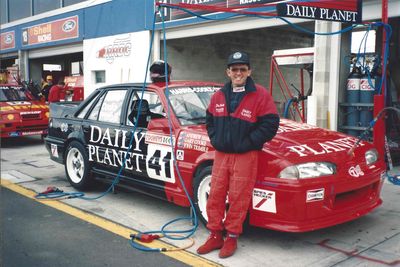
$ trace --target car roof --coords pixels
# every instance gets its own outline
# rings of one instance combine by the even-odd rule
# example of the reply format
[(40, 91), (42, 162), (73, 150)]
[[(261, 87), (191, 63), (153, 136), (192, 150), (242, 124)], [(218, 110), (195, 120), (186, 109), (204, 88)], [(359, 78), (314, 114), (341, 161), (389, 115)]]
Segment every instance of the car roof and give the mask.
[[(194, 86), (222, 86), (222, 84), (220, 83), (212, 82), (198, 81), (194, 81), (185, 80), (181, 81), (170, 81), (168, 84), (168, 88), (182, 87), (189, 86), (193, 87)], [(117, 88), (121, 87), (123, 88), (130, 87), (134, 87), (141, 88), (143, 85), (143, 83), (123, 83), (119, 84), (113, 84), (98, 88), (98, 90), (101, 90), (109, 88)], [(166, 83), (162, 82), (157, 82), (159, 83), (147, 83), (145, 87), (158, 90), (164, 90), (166, 87)]]

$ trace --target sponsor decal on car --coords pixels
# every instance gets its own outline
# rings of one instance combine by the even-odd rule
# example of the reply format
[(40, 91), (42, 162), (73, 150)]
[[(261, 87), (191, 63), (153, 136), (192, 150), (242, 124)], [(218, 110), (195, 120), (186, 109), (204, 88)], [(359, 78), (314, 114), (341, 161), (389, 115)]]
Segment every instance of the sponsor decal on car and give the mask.
[(184, 159), (184, 150), (178, 150), (180, 149), (176, 150), (176, 159), (179, 160), (183, 161)]
[(22, 132), (21, 135), (23, 136), (34, 135), (38, 135), (45, 134), (45, 131), (31, 131), (27, 132)]
[(354, 166), (351, 166), (348, 171), (349, 175), (350, 175), (357, 178), (358, 177), (363, 176), (364, 174), (364, 172), (362, 171), (360, 166), (358, 165)]
[(9, 135), (11, 137), (16, 137), (20, 135), (20, 133), (16, 132), (10, 132)]
[(61, 123), (60, 128), (61, 131), (63, 132), (67, 132), (68, 130), (68, 124), (66, 123)]
[[(167, 145), (171, 145), (171, 138), (170, 136), (154, 134), (146, 133), (145, 138), (145, 143), (148, 144), (152, 143), (155, 144)], [(173, 138), (173, 144), (175, 144), (175, 138)]]
[(179, 136), (177, 146), (180, 148), (195, 150), (203, 152), (208, 152), (209, 149), (207, 145), (207, 141), (209, 141), (209, 138), (207, 136), (199, 134), (184, 132)]
[(128, 146), (130, 138), (128, 135), (128, 131), (109, 128), (103, 129), (97, 126), (90, 125), (90, 135), (88, 147), (88, 151), (89, 161), (94, 161), (98, 163), (120, 168), (125, 160), (124, 168), (135, 172), (147, 174), (148, 177), (159, 180), (171, 183), (175, 183), (175, 177), (172, 156), (172, 147), (168, 145), (150, 143), (146, 144), (145, 139), (145, 133), (141, 132), (135, 132), (133, 136), (132, 148), (128, 152)]
[(252, 203), (253, 209), (263, 211), (265, 212), (276, 213), (276, 193), (273, 191), (266, 190), (255, 188), (253, 190), (253, 194)]
[[(303, 145), (289, 146), (289, 151), (297, 154), (301, 157), (312, 155), (316, 155), (327, 154), (334, 152), (346, 151), (352, 148), (356, 144), (358, 140), (352, 137), (347, 137), (329, 141), (323, 142), (319, 142), (313, 145), (301, 144)], [(365, 146), (361, 141), (357, 146)]]
[(58, 148), (57, 145), (53, 144), (51, 144), (51, 152), (52, 156), (58, 158), (59, 156), (58, 152)]
[(324, 199), (324, 188), (319, 189), (309, 190), (308, 189), (306, 196), (306, 202), (309, 202), (320, 201)]
[(23, 115), (34, 114), (38, 114), (42, 112), (40, 111), (24, 111), (19, 114)]

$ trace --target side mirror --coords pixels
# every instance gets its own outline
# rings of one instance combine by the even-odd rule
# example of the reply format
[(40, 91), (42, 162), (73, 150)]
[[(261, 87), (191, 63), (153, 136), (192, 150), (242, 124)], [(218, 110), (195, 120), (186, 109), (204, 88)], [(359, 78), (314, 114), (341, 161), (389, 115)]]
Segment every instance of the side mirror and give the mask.
[(167, 133), (169, 133), (169, 128), (168, 119), (166, 118), (155, 118), (151, 119), (147, 127), (149, 131), (153, 130), (154, 131), (161, 131)]

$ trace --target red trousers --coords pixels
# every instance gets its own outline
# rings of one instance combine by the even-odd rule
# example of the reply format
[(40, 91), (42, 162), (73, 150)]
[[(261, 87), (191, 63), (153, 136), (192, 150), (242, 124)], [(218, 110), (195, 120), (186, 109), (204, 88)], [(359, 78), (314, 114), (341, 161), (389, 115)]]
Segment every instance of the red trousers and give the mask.
[[(226, 230), (232, 234), (242, 234), (243, 223), (246, 217), (256, 179), (258, 160), (258, 151), (252, 151), (241, 154), (233, 154), (220, 152), (216, 151), (214, 163), (212, 171), (211, 186), (210, 194), (207, 203), (207, 211), (208, 221), (207, 228), (210, 230), (219, 231)], [(227, 195), (228, 196), (229, 208), (225, 216)]]

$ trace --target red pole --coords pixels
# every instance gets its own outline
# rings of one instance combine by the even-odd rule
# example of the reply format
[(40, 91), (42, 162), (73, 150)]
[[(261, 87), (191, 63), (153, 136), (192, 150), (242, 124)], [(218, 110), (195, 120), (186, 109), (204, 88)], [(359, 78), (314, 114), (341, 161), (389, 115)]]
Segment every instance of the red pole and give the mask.
[[(385, 120), (383, 115), (382, 119), (377, 121), (374, 127), (373, 134), (374, 145), (375, 145), (379, 153), (379, 155), (383, 156), (385, 152), (384, 145), (385, 147)], [(381, 110), (385, 107), (385, 84), (382, 80), (382, 86), (381, 95), (375, 95), (374, 100), (374, 117), (376, 117)], [(382, 22), (386, 24), (388, 23), (388, 0), (382, 0)], [(381, 53), (382, 58), (381, 62), (382, 62), (381, 70), (383, 71), (385, 67), (384, 64), (384, 54), (386, 39), (387, 38), (385, 30), (382, 28), (383, 33)], [(384, 76), (385, 80), (388, 77)]]

